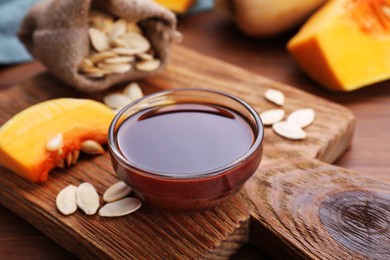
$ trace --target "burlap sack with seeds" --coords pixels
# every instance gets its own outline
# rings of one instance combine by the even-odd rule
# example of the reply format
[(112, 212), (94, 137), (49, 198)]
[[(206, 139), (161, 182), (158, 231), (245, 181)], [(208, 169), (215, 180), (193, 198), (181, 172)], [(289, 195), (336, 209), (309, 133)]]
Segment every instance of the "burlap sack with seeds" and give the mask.
[[(103, 90), (117, 83), (144, 78), (162, 70), (168, 59), (170, 42), (178, 35), (176, 31), (176, 19), (173, 13), (151, 0), (51, 0), (47, 0), (39, 3), (32, 7), (22, 23), (18, 33), (21, 40), (32, 55), (43, 63), (51, 73), (76, 88), (83, 91), (92, 92)], [(89, 11), (96, 8), (117, 17), (132, 21), (139, 21), (144, 34), (149, 40), (155, 52), (155, 56), (161, 60), (162, 64), (156, 71), (150, 72), (137, 71), (133, 68), (128, 72), (121, 74), (112, 74), (100, 79), (90, 79), (79, 73), (78, 68), (83, 58), (89, 56), (91, 48), (88, 33), (88, 19)]]

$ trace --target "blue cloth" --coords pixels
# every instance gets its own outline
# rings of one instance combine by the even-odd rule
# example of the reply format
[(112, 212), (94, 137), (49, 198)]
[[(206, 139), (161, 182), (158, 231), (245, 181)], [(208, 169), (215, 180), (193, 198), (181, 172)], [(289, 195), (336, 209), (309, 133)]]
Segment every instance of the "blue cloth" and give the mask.
[(189, 9), (189, 14), (195, 14), (200, 12), (212, 10), (214, 5), (214, 1), (212, 0), (198, 0), (190, 10)]
[(16, 33), (23, 18), (29, 9), (37, 0), (0, 0), (0, 64), (9, 64), (23, 62), (28, 61), (32, 59), (30, 55), (19, 40), (16, 35)]

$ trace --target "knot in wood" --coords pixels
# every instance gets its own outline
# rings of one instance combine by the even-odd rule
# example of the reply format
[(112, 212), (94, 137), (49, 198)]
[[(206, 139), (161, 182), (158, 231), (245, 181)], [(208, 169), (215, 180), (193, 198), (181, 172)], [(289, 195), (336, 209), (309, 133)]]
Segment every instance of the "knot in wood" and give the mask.
[(390, 259), (390, 197), (382, 194), (361, 190), (341, 192), (331, 196), (322, 202), (319, 211), (321, 222), (330, 235), (337, 241), (351, 250), (366, 257), (377, 259)]

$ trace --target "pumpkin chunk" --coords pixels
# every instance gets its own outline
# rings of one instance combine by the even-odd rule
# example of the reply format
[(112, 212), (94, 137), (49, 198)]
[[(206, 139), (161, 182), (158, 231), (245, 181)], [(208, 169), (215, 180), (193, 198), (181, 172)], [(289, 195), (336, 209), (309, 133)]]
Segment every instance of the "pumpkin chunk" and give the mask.
[[(37, 104), (28, 108), (14, 116), (0, 128), (0, 164), (27, 179), (34, 182), (43, 182), (47, 180), (49, 171), (56, 167), (63, 167), (64, 161), (73, 162), (72, 157), (78, 156), (78, 152), (83, 141), (88, 140), (93, 140), (101, 144), (107, 143), (107, 134), (109, 126), (115, 114), (112, 110), (103, 104), (92, 100), (84, 99), (61, 98), (47, 101)], [(73, 158), (75, 162), (77, 158)]]
[(390, 78), (390, 0), (332, 0), (322, 7), (318, 12), (313, 15), (297, 34), (288, 43), (288, 49), (303, 70), (312, 78), (330, 89), (340, 91), (351, 91)]

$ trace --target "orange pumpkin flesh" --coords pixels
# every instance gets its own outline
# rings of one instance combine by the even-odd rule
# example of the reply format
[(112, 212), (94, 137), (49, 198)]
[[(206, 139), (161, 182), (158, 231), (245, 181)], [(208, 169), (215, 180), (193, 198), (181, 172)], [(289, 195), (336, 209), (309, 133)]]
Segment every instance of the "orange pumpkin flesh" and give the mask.
[[(0, 128), (0, 164), (27, 179), (34, 182), (43, 182), (47, 180), (49, 171), (57, 166), (59, 160), (66, 158), (67, 154), (76, 150), (80, 150), (80, 143), (84, 140), (94, 140), (101, 144), (107, 143), (107, 136), (108, 128), (115, 114), (112, 110), (103, 104), (92, 100), (82, 99), (61, 98), (43, 102), (30, 107), (14, 116)], [(64, 142), (61, 155), (56, 151), (47, 151), (46, 146), (47, 140), (62, 132)]]
[(288, 49), (303, 70), (316, 81), (331, 89), (339, 91), (349, 91), (390, 78), (390, 0), (332, 0), (326, 4), (314, 15), (308, 21), (297, 34), (288, 42)]

